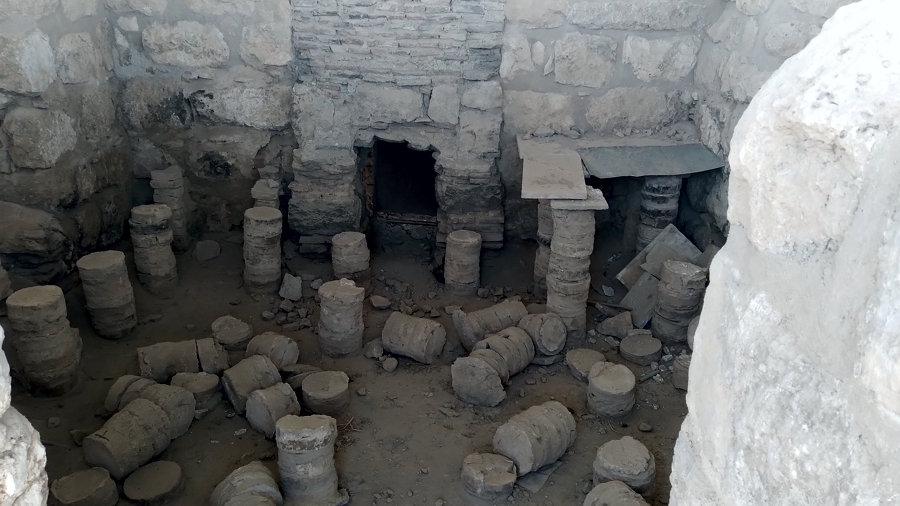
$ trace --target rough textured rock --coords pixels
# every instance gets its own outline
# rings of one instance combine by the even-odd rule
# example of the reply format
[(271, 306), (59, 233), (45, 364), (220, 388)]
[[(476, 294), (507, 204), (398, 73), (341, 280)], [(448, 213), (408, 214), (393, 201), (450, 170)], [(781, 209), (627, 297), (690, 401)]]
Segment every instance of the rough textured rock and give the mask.
[(229, 57), (229, 49), (222, 33), (214, 25), (206, 25), (192, 21), (179, 21), (173, 24), (154, 23), (143, 30), (142, 35), (143, 46), (152, 60), (158, 64), (189, 67), (213, 67), (225, 63)]
[(856, 0), (789, 0), (790, 5), (799, 11), (812, 14), (823, 17), (831, 17), (839, 7), (853, 3)]
[(0, 20), (18, 16), (32, 18), (39, 18), (47, 15), (53, 12), (59, 4), (59, 0), (35, 0), (31, 1), (23, 0), (0, 0)]
[(721, 73), (722, 93), (724, 97), (740, 102), (749, 102), (768, 78), (770, 73), (762, 70), (750, 61), (747, 57), (735, 51), (725, 61), (722, 65)]
[(617, 42), (610, 37), (603, 35), (588, 35), (573, 32), (567, 34), (556, 44), (555, 55), (555, 76), (556, 82), (563, 84), (601, 88), (611, 80), (616, 66), (616, 54), (618, 46)]
[(74, 249), (61, 223), (53, 215), (40, 210), (0, 201), (0, 216), (4, 216), (4, 226), (0, 228), (0, 255), (3, 255), (3, 263), (8, 267), (10, 272), (28, 277), (40, 283), (46, 283), (69, 271), (71, 261), (74, 254)]
[(601, 2), (591, 0), (571, 1), (567, 14), (569, 22), (578, 26), (591, 29), (650, 30), (679, 30), (688, 29), (700, 23), (713, 2), (706, 0), (613, 0)]
[(531, 47), (526, 34), (519, 25), (510, 25), (505, 31), (503, 38), (503, 45), (502, 58), (499, 72), (502, 79), (511, 79), (522, 73), (532, 72), (534, 68), (531, 56)]
[(654, 455), (640, 442), (629, 436), (604, 443), (598, 450), (593, 465), (594, 483), (598, 484), (609, 481), (621, 481), (627, 484), (636, 492), (648, 498), (652, 495), (654, 488), (654, 481), (656, 472)]
[(288, 125), (291, 99), (291, 87), (284, 85), (257, 86), (235, 85), (206, 89), (191, 96), (191, 101), (201, 116), (211, 121), (252, 127), (260, 129), (281, 129)]
[(254, 67), (277, 66), (287, 65), (292, 59), (293, 53), (291, 45), (291, 28), (289, 23), (281, 22), (277, 23), (267, 22), (261, 22), (244, 27), (240, 49), (240, 56), (245, 63)]
[(104, 468), (95, 467), (90, 469), (79, 471), (61, 478), (54, 480), (50, 487), (49, 504), (53, 506), (115, 506), (119, 499), (119, 494), (115, 483)]
[(0, 503), (15, 506), (41, 506), (47, 503), (48, 493), (47, 475), (44, 469), (46, 464), (46, 454), (38, 433), (31, 425), (27, 419), (14, 408), (9, 408), (0, 417), (0, 431), (4, 436), (0, 441), (0, 481), (3, 485), (0, 489)]
[(655, 129), (674, 120), (677, 111), (669, 97), (655, 87), (637, 88), (619, 87), (610, 90), (602, 96), (592, 100), (586, 114), (586, 119), (596, 131), (609, 132), (615, 129)]
[[(707, 29), (707, 34), (712, 42), (722, 42), (727, 50), (731, 51), (738, 50), (747, 50), (753, 47), (759, 28), (758, 22), (753, 17), (745, 16), (735, 9), (726, 9), (718, 20)], [(721, 62), (725, 57), (712, 59)]]
[(737, 7), (743, 14), (750, 15), (758, 15), (766, 12), (772, 4), (773, 0), (736, 0)]
[(185, 482), (181, 466), (174, 462), (168, 461), (156, 461), (140, 468), (133, 473), (124, 481), (123, 488), (124, 495), (131, 501), (138, 504), (154, 505), (165, 504), (176, 498), (184, 489)]
[(64, 15), (71, 23), (83, 17), (96, 15), (97, 11), (98, 0), (61, 0)]
[(499, 83), (494, 81), (479, 82), (469, 83), (462, 95), (461, 100), (461, 105), (465, 107), (482, 110), (487, 110), (502, 107), (503, 103), (503, 91)]
[(624, 506), (648, 506), (648, 504), (640, 495), (635, 492), (626, 484), (620, 481), (607, 481), (594, 487), (586, 497), (583, 506), (605, 506), (609, 505)]
[(57, 72), (61, 81), (66, 84), (75, 84), (87, 82), (95, 77), (98, 67), (96, 53), (90, 34), (84, 32), (63, 35), (60, 39), (56, 53)]
[(560, 26), (564, 23), (567, 4), (566, 0), (508, 0), (505, 4), (505, 11), (506, 17), (510, 22), (519, 23), (528, 28), (551, 28)]
[(0, 35), (0, 90), (10, 91), (15, 93), (32, 94), (43, 93), (56, 78), (56, 65), (50, 40), (44, 32), (36, 29), (26, 33), (14, 33)]
[(507, 498), (512, 492), (517, 476), (515, 464), (505, 456), (487, 453), (474, 453), (467, 456), (463, 462), (461, 476), (466, 491), (481, 499), (491, 501), (501, 501)]
[(167, 0), (106, 0), (106, 4), (112, 11), (121, 13), (132, 12), (137, 12), (149, 16), (154, 16), (162, 14), (165, 10), (167, 6)]
[(458, 87), (454, 85), (439, 85), (432, 89), (428, 110), (428, 115), (434, 122), (454, 125), (458, 122), (459, 118), (460, 97)]
[[(651, 40), (642, 37), (628, 36), (625, 41), (623, 49), (623, 62), (632, 66), (636, 75), (641, 81), (649, 82), (655, 79), (661, 79), (671, 81), (677, 81), (687, 76), (693, 69), (696, 63), (701, 40), (694, 36), (683, 36)], [(559, 72), (559, 60), (557, 56), (557, 76)]]
[(504, 102), (503, 109), (505, 130), (515, 133), (524, 133), (549, 124), (556, 124), (563, 128), (567, 129), (574, 126), (574, 107), (570, 96), (558, 93), (542, 93), (530, 91), (508, 91), (503, 94)]
[(900, 335), (896, 324), (900, 245), (897, 195), (900, 190), (900, 96), (889, 91), (900, 85), (900, 58), (873, 48), (897, 47), (895, 21), (900, 15), (900, 4), (889, 0), (866, 0), (840, 9), (807, 46), (779, 68), (756, 95), (737, 126), (732, 144), (728, 241), (711, 264), (711, 280), (694, 341), (687, 415), (676, 445), (673, 464), (671, 504), (725, 504), (734, 502), (820, 504), (840, 500), (862, 504), (890, 503), (900, 492)]
[(764, 41), (766, 49), (779, 56), (786, 58), (792, 56), (801, 50), (814, 37), (820, 32), (820, 28), (815, 25), (798, 21), (790, 21), (773, 26), (766, 35)]
[(62, 155), (76, 146), (76, 135), (73, 125), (73, 120), (63, 112), (21, 107), (8, 112), (0, 130), (9, 137), (8, 150), (14, 164), (20, 167), (31, 168), (51, 168)]

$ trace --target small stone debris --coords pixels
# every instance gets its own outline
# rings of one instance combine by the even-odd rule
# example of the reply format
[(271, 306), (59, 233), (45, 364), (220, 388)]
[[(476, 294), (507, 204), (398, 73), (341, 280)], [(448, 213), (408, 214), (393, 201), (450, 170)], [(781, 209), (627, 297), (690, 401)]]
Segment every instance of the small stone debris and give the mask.
[(164, 315), (155, 313), (147, 315), (141, 319), (139, 323), (142, 325), (144, 325), (158, 321), (160, 321)]
[(477, 296), (480, 298), (486, 298), (491, 295), (491, 293), (489, 289), (485, 287), (482, 287), (477, 290)]
[(382, 362), (382, 366), (384, 370), (388, 372), (392, 372), (397, 369), (399, 363), (397, 359), (392, 357), (388, 357)]
[(59, 427), (61, 423), (61, 421), (59, 417), (49, 417), (47, 421), (47, 426), (49, 429), (53, 429)]
[(286, 298), (282, 300), (282, 301), (279, 305), (278, 309), (286, 313), (290, 313), (294, 309), (294, 305), (292, 301)]
[(459, 417), (460, 415), (458, 412), (453, 409), (450, 408), (440, 407), (439, 410), (441, 413), (448, 417)]
[(209, 261), (218, 257), (221, 253), (221, 248), (218, 242), (211, 240), (198, 241), (193, 252), (194, 258), (201, 263)]
[(261, 318), (265, 321), (271, 321), (275, 319), (276, 315), (271, 311), (263, 311), (261, 315)]
[(374, 309), (381, 310), (389, 309), (391, 306), (390, 300), (385, 297), (377, 295), (372, 295), (369, 299), (370, 303)]
[(368, 393), (367, 389), (365, 387), (361, 387), (356, 390), (357, 395), (362, 396), (366, 396)]
[(310, 284), (310, 288), (314, 290), (318, 290), (324, 283), (322, 279), (320, 278), (315, 278)]
[(292, 301), (298, 301), (302, 299), (302, 278), (294, 276), (289, 273), (285, 273), (279, 292), (279, 296), (285, 299), (288, 299)]
[(462, 308), (460, 306), (450, 305), (452, 306), (447, 306), (444, 308), (444, 312), (448, 315), (452, 315), (455, 311), (459, 310)]
[(378, 338), (368, 342), (364, 347), (364, 357), (372, 359), (380, 359), (384, 354), (384, 350), (381, 338)]
[(653, 427), (649, 423), (643, 422), (641, 423), (640, 423), (638, 427), (639, 431), (643, 432), (648, 433), (653, 431)]

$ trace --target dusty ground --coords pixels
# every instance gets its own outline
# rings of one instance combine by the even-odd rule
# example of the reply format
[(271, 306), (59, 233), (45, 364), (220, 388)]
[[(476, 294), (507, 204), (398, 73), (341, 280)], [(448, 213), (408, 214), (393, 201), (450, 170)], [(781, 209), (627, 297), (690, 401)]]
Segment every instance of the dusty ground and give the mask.
[[(79, 328), (84, 341), (83, 382), (75, 390), (59, 398), (36, 398), (16, 387), (12, 403), (33, 422), (47, 447), (50, 480), (88, 467), (69, 431), (96, 431), (105, 421), (97, 415), (110, 385), (122, 374), (138, 374), (135, 348), (153, 343), (210, 337), (210, 322), (228, 313), (251, 324), (257, 333), (269, 330), (289, 335), (300, 344), (301, 362), (347, 372), (351, 379), (352, 400), (348, 411), (337, 417), (340, 433), (337, 448), (337, 464), (342, 486), (349, 490), (353, 505), (386, 504), (432, 505), (441, 499), (448, 505), (473, 504), (473, 499), (464, 493), (459, 477), (460, 464), (468, 453), (490, 451), (493, 432), (514, 413), (553, 398), (574, 411), (578, 427), (577, 441), (550, 479), (537, 494), (517, 488), (510, 502), (526, 505), (581, 504), (590, 486), (592, 463), (599, 445), (627, 434), (645, 443), (656, 457), (656, 504), (668, 503), (670, 465), (675, 440), (686, 410), (683, 394), (666, 382), (647, 381), (638, 385), (636, 410), (625, 422), (609, 422), (590, 415), (585, 404), (585, 384), (574, 378), (563, 363), (547, 367), (532, 366), (510, 380), (507, 399), (497, 408), (472, 407), (456, 399), (450, 386), (450, 357), (445, 355), (440, 363), (428, 367), (400, 357), (399, 369), (388, 374), (377, 361), (359, 356), (337, 360), (321, 356), (313, 329), (282, 333), (279, 325), (261, 320), (261, 312), (276, 307), (276, 300), (256, 302), (241, 289), (241, 246), (225, 241), (223, 235), (210, 235), (222, 244), (222, 256), (202, 265), (187, 254), (179, 256), (180, 287), (168, 298), (150, 295), (134, 280), (139, 320), (153, 314), (163, 315), (160, 320), (140, 324), (133, 334), (119, 341), (102, 340), (92, 331), (79, 286), (66, 292), (70, 322)], [(186, 493), (171, 505), (205, 505), (215, 485), (236, 467), (260, 458), (276, 470), (275, 444), (252, 430), (242, 416), (226, 417), (231, 408), (224, 403), (203, 420), (194, 422), (188, 433), (174, 441), (158, 459), (174, 460), (183, 467), (187, 482)], [(423, 253), (419, 258), (382, 250), (373, 253), (373, 276), (409, 283), (415, 303), (440, 308), (456, 303), (469, 311), (490, 305), (496, 298), (461, 300), (446, 295), (433, 277)], [(500, 252), (484, 252), (482, 270), (482, 284), (492, 287), (508, 287), (526, 303), (535, 301), (528, 292), (531, 283), (534, 243), (513, 243)], [(593, 299), (616, 302), (626, 291), (612, 277), (629, 259), (627, 254), (609, 264), (607, 260), (619, 249), (613, 234), (600, 231), (593, 261), (594, 287), (605, 284), (615, 288), (617, 296), (608, 298), (593, 292)], [(378, 337), (390, 311), (374, 311), (367, 304), (365, 342)], [(295, 258), (289, 263), (294, 270), (313, 275), (330, 275), (330, 263)], [(650, 369), (626, 363), (600, 339), (586, 345), (604, 352), (609, 360), (626, 364), (639, 379)], [(451, 319), (442, 309), (438, 319), (448, 330), (448, 339), (457, 342)], [(313, 310), (313, 326), (318, 316), (314, 299), (308, 298), (301, 305)], [(375, 294), (389, 295), (382, 282), (374, 281)], [(652, 425), (651, 433), (637, 430), (642, 421)], [(48, 427), (50, 417), (59, 417), (58, 427)], [(130, 246), (125, 242), (119, 247), (128, 253)], [(597, 316), (591, 308), (589, 318)]]

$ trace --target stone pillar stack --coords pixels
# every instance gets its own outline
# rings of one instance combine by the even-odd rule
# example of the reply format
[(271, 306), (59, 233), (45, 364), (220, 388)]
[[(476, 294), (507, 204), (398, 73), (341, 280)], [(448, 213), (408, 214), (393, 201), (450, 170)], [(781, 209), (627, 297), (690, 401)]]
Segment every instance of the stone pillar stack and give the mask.
[(278, 292), (282, 278), (281, 273), (281, 252), (282, 214), (279, 210), (267, 207), (255, 207), (246, 210), (244, 214), (244, 243), (243, 248), (244, 264), (244, 281), (245, 289), (251, 293), (273, 294)]
[(538, 247), (535, 258), (534, 265), (534, 285), (533, 294), (537, 297), (546, 299), (547, 293), (546, 277), (551, 253), (550, 247), (553, 234), (553, 219), (549, 200), (541, 199), (538, 204), (538, 229), (537, 233)]
[(567, 344), (573, 346), (580, 346), (583, 342), (586, 332), (586, 306), (590, 288), (590, 257), (593, 250), (595, 226), (594, 210), (574, 210), (553, 208), (553, 235), (551, 245), (551, 253), (546, 281), (547, 285), (547, 311), (559, 315), (567, 327)]
[(76, 383), (81, 357), (82, 343), (78, 330), (69, 326), (63, 292), (59, 287), (50, 285), (26, 288), (15, 292), (7, 300), (11, 331), (11, 343), (19, 359), (25, 379), (30, 386), (48, 395), (60, 395), (70, 390)]
[(688, 328), (691, 322), (699, 313), (701, 309), (703, 296), (708, 278), (708, 270), (691, 263), (671, 260), (667, 260), (663, 264), (660, 274), (660, 281), (657, 288), (657, 299), (651, 321), (651, 330), (654, 337), (664, 342), (668, 341), (683, 342), (687, 341), (688, 335)]
[(158, 204), (165, 204), (171, 209), (172, 215), (168, 223), (174, 235), (173, 247), (178, 251), (188, 251), (191, 241), (188, 231), (189, 226), (188, 218), (192, 210), (193, 204), (186, 193), (182, 168), (175, 166), (171, 166), (163, 170), (151, 171), (151, 186), (154, 190), (154, 202)]
[(124, 252), (116, 251), (103, 251), (89, 254), (79, 259), (76, 263), (83, 285), (87, 307), (90, 313), (93, 327), (99, 335), (105, 338), (118, 339), (130, 333), (137, 324), (134, 294), (128, 275)]
[(334, 445), (338, 433), (336, 420), (330, 416), (316, 415), (302, 417), (289, 414), (276, 422), (276, 440), (278, 451), (278, 466), (286, 506), (313, 504), (325, 506), (345, 504), (349, 501), (346, 491), (338, 490), (338, 480), (334, 458)]
[(270, 179), (261, 179), (256, 182), (251, 190), (251, 197), (255, 200), (254, 207), (267, 207), (279, 209), (280, 203), (279, 199), (282, 194), (282, 190), (280, 182)]
[(318, 332), (320, 348), (325, 355), (334, 357), (352, 354), (361, 350), (364, 326), (362, 317), (365, 292), (363, 288), (357, 287), (353, 281), (346, 279), (335, 280), (323, 284), (318, 291), (320, 299), (320, 319), (317, 332)]
[(446, 250), (444, 268), (445, 286), (450, 292), (460, 296), (474, 296), (480, 285), (480, 257), (482, 242), (481, 234), (466, 230), (458, 230), (448, 234), (446, 241)]
[(335, 277), (339, 279), (346, 278), (354, 281), (361, 286), (367, 286), (371, 277), (370, 260), (370, 252), (367, 246), (365, 234), (357, 232), (342, 232), (332, 237), (332, 264)]
[(129, 221), (131, 237), (134, 251), (134, 260), (140, 282), (152, 293), (160, 293), (174, 288), (178, 282), (177, 266), (172, 246), (174, 235), (168, 224), (173, 214), (171, 210), (166, 204), (139, 205), (132, 208), (131, 217)]
[(675, 221), (678, 213), (680, 193), (682, 182), (681, 178), (677, 176), (653, 176), (645, 178), (641, 192), (640, 222), (638, 229), (636, 250), (640, 252), (667, 226)]

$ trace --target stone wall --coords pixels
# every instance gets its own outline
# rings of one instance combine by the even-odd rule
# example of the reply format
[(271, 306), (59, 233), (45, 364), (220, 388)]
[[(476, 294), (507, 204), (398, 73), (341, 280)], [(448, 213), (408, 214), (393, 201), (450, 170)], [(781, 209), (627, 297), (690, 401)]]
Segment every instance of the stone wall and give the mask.
[[(48, 478), (45, 470), (46, 460), (46, 453), (39, 434), (24, 416), (10, 405), (11, 382), (9, 365), (4, 352), (0, 351), (0, 432), (3, 436), (0, 440), (0, 504), (15, 506), (43, 506), (47, 504), (48, 494)], [(4, 330), (0, 326), (0, 345), (4, 339)]]
[(504, 19), (502, 0), (294, 0), (294, 43), (298, 56), (298, 83), (293, 90), (293, 127), (300, 147), (294, 152), (289, 221), (291, 229), (302, 234), (302, 242), (323, 242), (337, 232), (359, 228), (362, 214), (362, 181), (355, 148), (372, 146), (375, 138), (409, 142), (414, 149), (435, 149), (439, 230), (437, 242), (442, 242), (447, 233), (463, 228), (480, 231), (488, 248), (503, 245), (502, 189), (496, 164), (502, 116), (502, 91), (496, 80), (500, 66)]
[[(730, 151), (730, 142), (735, 126), (752, 98), (773, 72), (817, 35), (824, 21), (841, 6), (849, 4), (855, 0), (728, 0), (722, 13), (704, 31), (693, 80), (701, 97), (692, 118), (700, 129), (700, 139), (710, 149), (726, 159)], [(711, 213), (720, 229), (727, 230), (727, 193), (729, 168), (723, 171), (690, 178), (688, 185), (692, 206), (699, 211)]]
[(294, 141), (290, 128), (291, 89), (294, 79), (289, 0), (183, 0), (108, 0), (115, 74), (124, 82), (119, 107), (133, 150), (135, 175), (145, 187), (151, 171), (177, 165), (185, 170), (191, 195), (199, 208), (194, 226), (208, 230), (227, 230), (240, 223), (244, 208), (251, 207), (250, 189), (259, 177), (258, 169), (265, 167), (289, 168)]
[(559, 134), (577, 137), (587, 133), (614, 136), (648, 136), (687, 118), (697, 96), (693, 92), (693, 79), (704, 32), (724, 8), (722, 0), (508, 0), (506, 6), (507, 24), (503, 41), (503, 56), (500, 71), (504, 92), (504, 124), (502, 142), (502, 174), (507, 193), (508, 230), (513, 233), (533, 233), (536, 227), (535, 202), (520, 200), (521, 168), (515, 141), (516, 134), (543, 136)]
[(0, 214), (4, 221), (0, 236), (0, 262), (15, 275), (46, 281), (68, 271), (75, 254), (105, 246), (119, 239), (127, 211), (131, 167), (125, 135), (116, 119), (114, 102), (118, 84), (112, 73), (112, 60), (104, 7), (95, 0), (2, 0), (0, 4)]
[(896, 29), (900, 5), (892, 0), (865, 0), (838, 10), (806, 48), (784, 63), (760, 89), (736, 126), (730, 152), (731, 174), (729, 187), (731, 234), (711, 266), (711, 280), (695, 339), (687, 400), (689, 411), (675, 447), (671, 504), (894, 504), (900, 494), (900, 228), (900, 97), (895, 91), (900, 85), (900, 34)]

